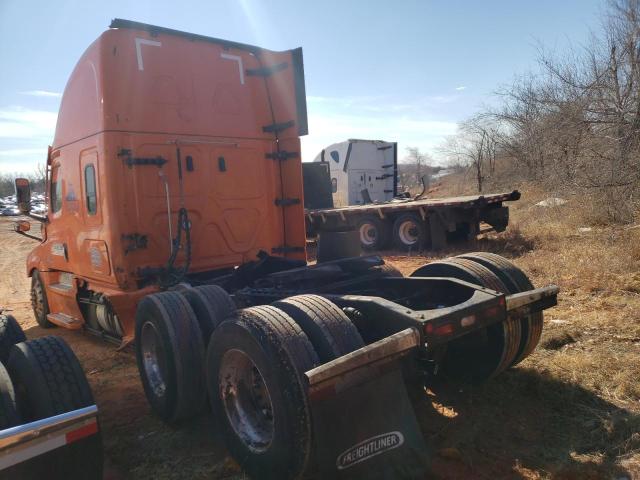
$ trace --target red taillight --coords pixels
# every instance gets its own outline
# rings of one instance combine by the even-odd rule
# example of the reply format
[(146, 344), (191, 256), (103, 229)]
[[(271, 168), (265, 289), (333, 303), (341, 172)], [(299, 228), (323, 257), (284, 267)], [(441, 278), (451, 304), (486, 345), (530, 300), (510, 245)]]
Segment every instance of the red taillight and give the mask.
[(435, 335), (438, 336), (450, 335), (454, 332), (454, 328), (452, 324), (445, 324), (436, 328), (434, 332)]
[(504, 303), (500, 305), (491, 307), (481, 311), (479, 315), (484, 318), (489, 318), (494, 317), (498, 315), (503, 311)]

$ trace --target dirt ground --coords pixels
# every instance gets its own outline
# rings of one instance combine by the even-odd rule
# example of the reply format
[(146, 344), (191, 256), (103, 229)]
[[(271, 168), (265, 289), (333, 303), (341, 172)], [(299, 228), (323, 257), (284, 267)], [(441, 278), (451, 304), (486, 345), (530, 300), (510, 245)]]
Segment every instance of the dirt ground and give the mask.
[[(533, 355), (517, 367), (482, 386), (457, 386), (444, 383), (430, 387), (416, 412), (432, 455), (432, 471), (427, 478), (446, 479), (640, 479), (640, 230), (602, 228), (580, 231), (567, 218), (566, 212), (531, 210), (538, 193), (532, 192), (512, 207), (512, 224), (507, 232), (479, 241), (472, 249), (490, 250), (507, 256), (529, 273), (535, 285), (555, 283), (561, 287), (560, 305), (547, 313), (542, 343)], [(141, 387), (133, 353), (129, 350), (118, 352), (114, 346), (82, 333), (55, 329), (46, 331), (35, 324), (29, 302), (29, 281), (25, 273), (25, 257), (35, 242), (11, 233), (9, 220), (0, 218), (0, 306), (10, 310), (31, 338), (51, 334), (64, 336), (78, 356), (88, 376), (99, 408), (108, 464), (108, 476), (113, 479), (200, 478), (236, 479), (246, 477), (227, 455), (209, 414), (172, 429), (151, 415)], [(385, 259), (407, 274), (433, 258), (388, 253)], [(461, 250), (450, 250), (437, 257), (452, 255)]]

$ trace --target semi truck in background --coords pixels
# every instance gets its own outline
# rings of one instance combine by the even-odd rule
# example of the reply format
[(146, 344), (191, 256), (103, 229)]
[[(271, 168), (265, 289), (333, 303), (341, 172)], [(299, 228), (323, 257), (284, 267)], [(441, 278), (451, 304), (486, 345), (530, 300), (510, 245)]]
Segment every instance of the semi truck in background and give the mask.
[(416, 253), (426, 249), (433, 250), (443, 249), (452, 242), (473, 242), (479, 234), (492, 230), (498, 232), (505, 230), (509, 220), (509, 209), (502, 203), (519, 200), (520, 195), (517, 191), (494, 194), (441, 198), (426, 198), (428, 181), (423, 178), (423, 192), (412, 197), (408, 192), (398, 192), (398, 178), (397, 143), (377, 140), (349, 140), (333, 144), (322, 150), (313, 161), (303, 163), (304, 197), (307, 236), (312, 238), (323, 232), (357, 229), (362, 249), (373, 251), (392, 248)]
[(397, 164), (397, 143), (378, 140), (370, 140), (349, 139), (349, 140), (332, 144), (321, 151), (313, 161), (328, 163), (330, 173), (333, 201), (334, 207), (342, 207), (367, 203), (363, 197), (362, 192), (366, 190), (372, 202), (383, 202), (392, 200), (397, 194), (398, 169)]

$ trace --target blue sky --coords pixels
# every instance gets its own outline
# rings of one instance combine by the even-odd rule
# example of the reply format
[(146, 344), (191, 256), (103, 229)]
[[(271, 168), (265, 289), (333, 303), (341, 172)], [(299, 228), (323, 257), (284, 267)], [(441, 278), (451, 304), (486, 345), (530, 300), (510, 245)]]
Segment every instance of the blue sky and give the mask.
[(83, 51), (116, 17), (124, 18), (280, 50), (302, 46), (304, 51), (310, 135), (303, 138), (303, 158), (310, 161), (324, 145), (350, 138), (370, 138), (399, 142), (400, 149), (414, 145), (432, 154), (446, 136), (455, 133), (457, 123), (475, 112), (481, 105), (496, 101), (491, 92), (517, 75), (535, 67), (538, 43), (561, 53), (571, 44), (578, 46), (587, 42), (590, 29), (597, 29), (604, 2), (595, 0), (465, 1), (351, 1), (251, 0), (167, 1), (155, 0), (93, 2), (89, 0), (0, 0), (0, 172), (30, 171), (45, 160), (47, 146), (52, 140), (60, 97), (70, 73)]

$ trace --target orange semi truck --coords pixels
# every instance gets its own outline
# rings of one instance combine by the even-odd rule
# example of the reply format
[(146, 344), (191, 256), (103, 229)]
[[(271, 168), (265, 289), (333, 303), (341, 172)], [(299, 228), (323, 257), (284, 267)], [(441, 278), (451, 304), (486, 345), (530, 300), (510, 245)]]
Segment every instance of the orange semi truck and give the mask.
[[(340, 257), (338, 248), (332, 259), (307, 266), (299, 136), (308, 133), (302, 49), (274, 52), (253, 46), (117, 19), (82, 55), (63, 94), (54, 141), (47, 158), (48, 212), (44, 219), (29, 214), (30, 186), (22, 179), (15, 181), (20, 210), (42, 222), (43, 239), (27, 258), (27, 273), (31, 276), (33, 311), (40, 326), (83, 329), (123, 344), (134, 343), (142, 383), (153, 412), (171, 423), (202, 413), (207, 397), (232, 455), (253, 478), (297, 478), (314, 472), (324, 478), (416, 478), (423, 475), (429, 457), (406, 391), (422, 391), (424, 382), (441, 373), (464, 380), (483, 381), (517, 364), (536, 347), (542, 328), (542, 311), (556, 303), (557, 286), (534, 289), (524, 273), (501, 257), (481, 252), (427, 264), (406, 279), (377, 256)], [(351, 239), (348, 232), (327, 232), (330, 244)], [(24, 234), (30, 226), (23, 220), (16, 229)]]

